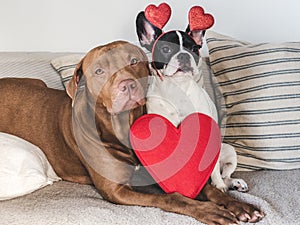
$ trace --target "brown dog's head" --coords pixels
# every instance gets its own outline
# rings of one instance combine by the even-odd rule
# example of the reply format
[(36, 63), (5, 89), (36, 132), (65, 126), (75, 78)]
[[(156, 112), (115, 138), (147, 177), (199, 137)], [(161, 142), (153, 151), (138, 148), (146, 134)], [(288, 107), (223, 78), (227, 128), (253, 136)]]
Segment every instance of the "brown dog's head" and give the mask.
[(140, 105), (145, 104), (145, 96), (147, 84), (147, 79), (149, 72), (147, 58), (143, 51), (139, 47), (124, 41), (116, 41), (103, 46), (96, 47), (87, 53), (86, 55), (77, 66), (73, 76), (69, 83), (67, 90), (68, 95), (74, 100), (77, 88), (80, 81), (83, 80), (85, 88), (87, 88), (91, 97), (99, 104), (99, 103), (106, 107), (107, 111), (112, 114), (117, 114), (124, 111), (132, 109)]

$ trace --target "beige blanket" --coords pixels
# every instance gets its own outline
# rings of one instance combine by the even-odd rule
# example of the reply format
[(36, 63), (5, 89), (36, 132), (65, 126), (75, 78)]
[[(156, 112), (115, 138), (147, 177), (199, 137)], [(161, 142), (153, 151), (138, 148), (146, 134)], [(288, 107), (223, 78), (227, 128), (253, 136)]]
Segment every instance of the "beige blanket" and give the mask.
[[(21, 224), (42, 225), (51, 224), (74, 225), (78, 224), (83, 225), (142, 225), (200, 225), (203, 224), (189, 217), (172, 213), (168, 213), (156, 208), (152, 208), (135, 206), (125, 206), (112, 204), (102, 199), (93, 186), (70, 183), (61, 181), (46, 187), (31, 194), (12, 200), (0, 202), (0, 225), (6, 225)], [(248, 183), (251, 192), (245, 193), (239, 193), (231, 190), (230, 194), (237, 198), (254, 204), (263, 209), (267, 215), (262, 221), (256, 224), (263, 225), (300, 225), (300, 170), (293, 170), (291, 171), (274, 171), (242, 172), (236, 173), (236, 176), (244, 178)]]

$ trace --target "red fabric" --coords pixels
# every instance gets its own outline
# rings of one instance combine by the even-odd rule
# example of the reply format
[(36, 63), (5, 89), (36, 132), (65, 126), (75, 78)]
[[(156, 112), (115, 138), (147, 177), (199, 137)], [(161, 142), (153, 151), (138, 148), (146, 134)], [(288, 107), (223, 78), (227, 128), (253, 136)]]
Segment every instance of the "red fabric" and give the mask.
[(191, 8), (189, 12), (189, 21), (190, 29), (191, 31), (198, 30), (205, 30), (213, 26), (214, 22), (214, 17), (210, 14), (204, 13), (204, 11), (202, 7), (198, 6), (195, 6)]
[(161, 3), (157, 8), (155, 5), (151, 4), (146, 7), (145, 12), (145, 16), (148, 21), (153, 25), (161, 29), (163, 28), (168, 21), (171, 15), (171, 10), (170, 6), (166, 3)]
[(206, 115), (199, 113), (194, 113), (185, 118), (185, 119), (178, 128), (174, 127), (172, 123), (162, 116), (154, 114), (147, 114), (137, 119), (131, 127), (130, 136), (130, 141), (135, 152), (142, 164), (166, 193), (170, 193), (177, 192), (187, 197), (195, 198), (199, 193), (209, 178), (216, 163), (220, 152), (221, 140), (220, 129), (213, 119)]

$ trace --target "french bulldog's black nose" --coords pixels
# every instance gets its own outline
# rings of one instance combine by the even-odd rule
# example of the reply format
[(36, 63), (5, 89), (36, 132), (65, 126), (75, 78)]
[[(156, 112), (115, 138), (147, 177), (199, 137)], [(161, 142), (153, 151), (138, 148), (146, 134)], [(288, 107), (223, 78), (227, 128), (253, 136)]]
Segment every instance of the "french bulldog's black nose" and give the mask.
[(180, 64), (186, 64), (190, 62), (190, 55), (186, 53), (180, 53), (177, 57), (178, 60)]

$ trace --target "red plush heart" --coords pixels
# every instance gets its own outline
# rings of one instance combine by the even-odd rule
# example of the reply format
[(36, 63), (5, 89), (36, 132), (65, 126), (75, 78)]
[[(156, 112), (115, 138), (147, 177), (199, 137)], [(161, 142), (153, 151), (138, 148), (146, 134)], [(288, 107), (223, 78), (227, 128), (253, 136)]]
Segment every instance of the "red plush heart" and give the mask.
[(198, 6), (195, 6), (191, 8), (189, 12), (189, 21), (190, 29), (191, 31), (198, 30), (205, 30), (213, 26), (214, 22), (214, 17), (210, 14), (204, 13), (204, 11), (202, 7)]
[(166, 3), (162, 3), (157, 7), (152, 4), (148, 5), (145, 10), (145, 16), (148, 21), (155, 26), (161, 29), (163, 28), (168, 21), (171, 15), (171, 10), (170, 6)]
[(214, 120), (209, 116), (199, 113), (193, 113), (186, 117), (178, 129), (169, 121), (165, 118), (159, 115), (153, 114), (147, 114), (137, 119), (131, 127), (130, 136), (130, 140), (133, 148), (137, 156), (142, 164), (166, 193), (170, 193), (177, 192), (187, 197), (195, 198), (199, 193), (209, 178), (216, 163), (219, 155), (221, 144), (221, 140), (220, 129)]

